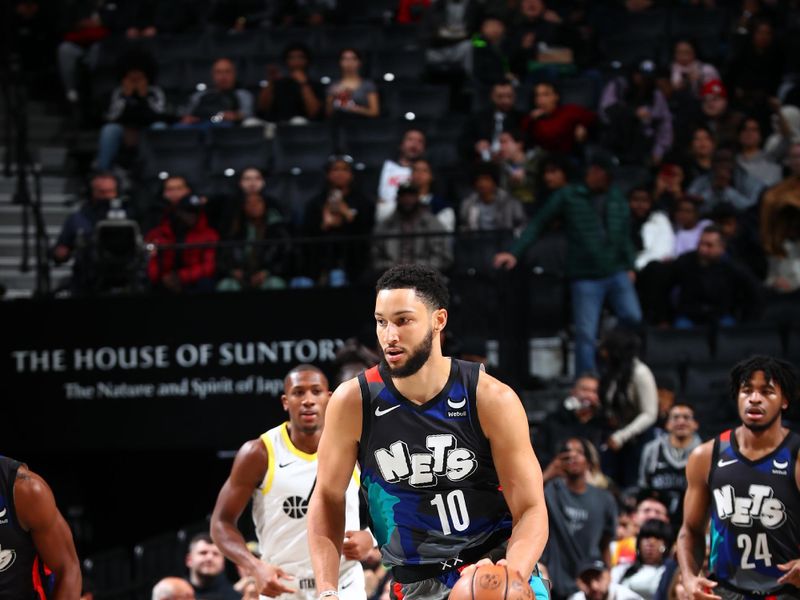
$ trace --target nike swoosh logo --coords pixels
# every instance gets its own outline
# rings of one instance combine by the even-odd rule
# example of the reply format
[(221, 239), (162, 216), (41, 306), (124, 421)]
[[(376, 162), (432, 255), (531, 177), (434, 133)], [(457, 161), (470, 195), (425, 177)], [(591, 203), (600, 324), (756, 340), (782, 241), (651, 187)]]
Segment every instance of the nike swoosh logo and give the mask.
[(720, 459), (717, 464), (718, 467), (724, 467), (735, 463), (738, 462), (738, 459), (734, 459), (725, 461), (721, 459)]
[(449, 398), (448, 397), (447, 403), (450, 408), (455, 409), (459, 409), (463, 408), (466, 404), (467, 401), (464, 397), (461, 402), (456, 402)]
[(399, 404), (383, 410), (380, 407), (376, 407), (375, 414), (376, 417), (380, 417), (387, 414), (392, 411), (400, 407), (400, 405)]
[(351, 581), (349, 582), (340, 586), (342, 590), (343, 590), (349, 587), (353, 582)]
[(279, 468), (283, 468), (290, 465), (295, 463), (297, 461), (290, 461), (288, 462), (279, 464), (278, 466)]
[(788, 461), (783, 462), (781, 463), (774, 459), (773, 464), (776, 469), (786, 469), (788, 466)]

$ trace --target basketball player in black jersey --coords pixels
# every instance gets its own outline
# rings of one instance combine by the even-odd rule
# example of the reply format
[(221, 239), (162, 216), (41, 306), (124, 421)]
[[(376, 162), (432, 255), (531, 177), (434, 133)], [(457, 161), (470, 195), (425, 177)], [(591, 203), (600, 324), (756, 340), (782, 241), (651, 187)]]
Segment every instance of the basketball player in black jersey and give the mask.
[[(511, 388), (482, 371), (477, 364), (443, 357), (439, 337), (447, 322), (448, 293), (437, 270), (419, 265), (399, 265), (388, 270), (378, 281), (375, 314), (377, 336), (383, 352), (383, 363), (342, 384), (331, 397), (319, 451), (318, 479), (309, 510), (309, 540), (318, 592), (322, 600), (336, 595), (344, 522), (344, 492), (357, 459), (360, 464), (362, 487), (368, 499), (372, 528), (381, 548), (384, 563), (392, 567), (394, 597), (410, 600), (441, 600), (447, 597), (463, 568), (488, 556), (495, 560), (504, 556), (509, 570), (528, 580), (548, 539), (548, 523), (540, 466), (531, 446), (527, 418), (519, 398)], [(532, 598), (530, 587), (522, 592)]]
[[(781, 600), (800, 597), (800, 436), (782, 426), (782, 413), (797, 396), (798, 381), (792, 365), (767, 356), (757, 356), (738, 363), (731, 371), (731, 393), (737, 402), (741, 425), (696, 448), (689, 457), (686, 470), (688, 485), (684, 500), (684, 520), (678, 540), (677, 551), (683, 581), (688, 597), (694, 600)], [(711, 543), (708, 578), (701, 571), (705, 549), (705, 534), (710, 511), (711, 522)]]
[[(0, 456), (0, 600), (68, 600), (78, 599), (81, 592), (81, 577), (80, 568), (70, 529), (57, 508), (50, 488), (42, 478), (28, 469), (25, 465), (7, 457)], [(51, 592), (48, 578), (50, 573), (55, 576)]]

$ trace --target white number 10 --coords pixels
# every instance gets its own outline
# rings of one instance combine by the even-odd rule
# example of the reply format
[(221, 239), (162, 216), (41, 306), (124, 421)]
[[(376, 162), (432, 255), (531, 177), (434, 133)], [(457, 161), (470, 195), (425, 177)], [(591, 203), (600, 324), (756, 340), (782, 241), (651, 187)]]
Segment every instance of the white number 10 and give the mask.
[(441, 494), (437, 494), (429, 503), (437, 508), (443, 532), (446, 536), (451, 534), (450, 521), (456, 531), (463, 531), (469, 527), (470, 521), (467, 510), (466, 501), (462, 490), (455, 490), (447, 494), (445, 506), (445, 500)]

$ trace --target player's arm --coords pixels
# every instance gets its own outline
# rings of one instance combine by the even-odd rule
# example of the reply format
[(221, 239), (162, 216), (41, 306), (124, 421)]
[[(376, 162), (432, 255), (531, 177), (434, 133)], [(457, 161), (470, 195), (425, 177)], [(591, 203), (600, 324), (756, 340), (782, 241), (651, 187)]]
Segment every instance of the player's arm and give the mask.
[(318, 461), (317, 482), (309, 504), (308, 519), (309, 546), (318, 593), (338, 589), (340, 558), (345, 532), (345, 495), (356, 463), (359, 439), (361, 434), (361, 413), (362, 409), (360, 389), (357, 378), (341, 384), (330, 398), (325, 417), (325, 425), (318, 449)]
[[(777, 580), (779, 584), (790, 584), (800, 588), (800, 558), (786, 562), (786, 563), (776, 565), (785, 574)], [(795, 479), (798, 489), (800, 489), (800, 455), (795, 462)]]
[(57, 507), (51, 490), (43, 479), (23, 466), (18, 470), (14, 488), (14, 503), (20, 525), (31, 534), (35, 548), (45, 565), (51, 569), (55, 575), (55, 583), (52, 600), (73, 600), (80, 596), (82, 579), (77, 554), (70, 529)]
[(212, 539), (226, 557), (247, 571), (255, 580), (260, 593), (267, 596), (276, 596), (281, 594), (295, 592), (292, 588), (286, 587), (279, 579), (292, 579), (277, 566), (270, 565), (256, 558), (246, 547), (246, 542), (238, 528), (237, 524), (254, 491), (261, 483), (265, 477), (268, 463), (267, 449), (260, 439), (247, 441), (237, 453), (229, 476), (220, 491), (213, 511), (210, 528)]
[(713, 447), (713, 441), (701, 445), (690, 454), (686, 467), (687, 489), (684, 498), (684, 511), (683, 522), (677, 541), (677, 556), (681, 572), (682, 580), (689, 599), (720, 600), (718, 596), (710, 592), (718, 584), (702, 576), (701, 570), (705, 556), (705, 535), (710, 499), (708, 483)]
[(478, 384), (477, 397), (478, 414), (481, 427), (490, 442), (493, 460), (505, 498), (513, 517), (513, 528), (506, 555), (509, 568), (518, 570), (524, 579), (528, 579), (541, 555), (548, 538), (548, 518), (544, 495), (541, 468), (531, 445), (527, 417), (520, 400), (513, 389), (481, 371)]

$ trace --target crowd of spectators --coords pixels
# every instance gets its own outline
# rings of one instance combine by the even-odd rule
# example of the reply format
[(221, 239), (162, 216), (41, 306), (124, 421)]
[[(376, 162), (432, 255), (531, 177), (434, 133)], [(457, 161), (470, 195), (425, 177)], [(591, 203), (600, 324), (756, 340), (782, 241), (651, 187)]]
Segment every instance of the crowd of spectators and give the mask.
[[(578, 372), (594, 368), (592, 351), (604, 298), (619, 321), (671, 327), (736, 323), (757, 317), (766, 299), (794, 297), (800, 287), (797, 253), (800, 173), (800, 112), (791, 49), (797, 8), (786, 2), (706, 2), (679, 10), (651, 2), (548, 3), (540, 0), (507, 3), (464, 0), (457, 2), (402, 2), (375, 22), (338, 3), (209, 3), (205, 10), (182, 13), (145, 2), (79, 3), (60, 15), (64, 36), (58, 44), (57, 65), (67, 102), (89, 106), (103, 66), (114, 60), (117, 86), (110, 90), (94, 163), (101, 179), (116, 175), (117, 197), (130, 197), (126, 212), (149, 249), (137, 285), (172, 292), (346, 285), (370, 280), (377, 271), (396, 261), (425, 261), (446, 272), (461, 269), (465, 257), (491, 278), (493, 269), (530, 263), (530, 250), (545, 231), (567, 239), (562, 271), (571, 288)], [(276, 160), (229, 168), (221, 185), (206, 173), (161, 167), (143, 147), (151, 136), (181, 130), (199, 130), (195, 145), (218, 139), (216, 130), (236, 130), (276, 147)], [(368, 41), (334, 34), (355, 29), (376, 35), (399, 30), (425, 53), (404, 55), (405, 47), (395, 50), (394, 70), (401, 74), (403, 59), (425, 61), (403, 85), (421, 88), (443, 81), (444, 113), (410, 121), (384, 69)], [(105, 217), (94, 179), (86, 206), (67, 221), (53, 256), (59, 262), (75, 257), (74, 293), (96, 293), (94, 225)], [(239, 49), (229, 57), (221, 50), (206, 63), (207, 81), (179, 98), (171, 66), (192, 57), (166, 59), (158, 53), (172, 42), (197, 38)], [(17, 3), (21, 46), (57, 32), (51, 9), (32, 1)], [(319, 131), (331, 133), (322, 143), (311, 134), (300, 152), (321, 157), (315, 170), (278, 157), (298, 130)], [(510, 235), (465, 254), (448, 236), (499, 230)], [(651, 28), (659, 42), (649, 55), (624, 50), (641, 32), (620, 30), (625, 22)], [(286, 40), (278, 56), (247, 55), (239, 41), (274, 36)], [(679, 34), (681, 19), (693, 21), (703, 40)], [(314, 146), (330, 149), (330, 158), (311, 151)]]
[[(700, 441), (694, 408), (680, 400), (665, 406), (652, 371), (640, 358), (639, 338), (628, 329), (611, 330), (598, 339), (604, 304), (622, 325), (682, 329), (753, 322), (771, 302), (795, 306), (800, 296), (800, 66), (798, 4), (785, 0), (565, 0), (400, 0), (396, 2), (196, 0), (47, 3), (19, 0), (10, 30), (27, 72), (58, 76), (66, 109), (85, 127), (97, 126), (97, 146), (84, 204), (68, 218), (52, 252), (54, 262), (73, 261), (72, 294), (146, 288), (163, 294), (340, 286), (367, 282), (396, 262), (425, 262), (453, 277), (470, 270), (495, 283), (505, 270), (554, 265), (570, 290), (577, 376), (570, 394), (533, 434), (545, 474), (551, 536), (542, 562), (553, 582), (555, 598), (675, 599), (679, 585), (671, 552), (678, 523), (686, 457)], [(208, 538), (197, 538), (190, 546), (187, 578), (161, 581), (152, 597), (255, 598), (251, 584), (225, 582), (221, 557)], [(202, 152), (218, 153), (235, 142), (251, 153), (234, 165), (174, 160)], [(130, 261), (129, 279), (103, 277), (108, 256)], [(379, 571), (370, 578), (372, 597), (381, 599), (385, 580)], [(129, 247), (106, 236), (127, 226)], [(565, 254), (542, 261), (542, 254), (563, 246)]]

